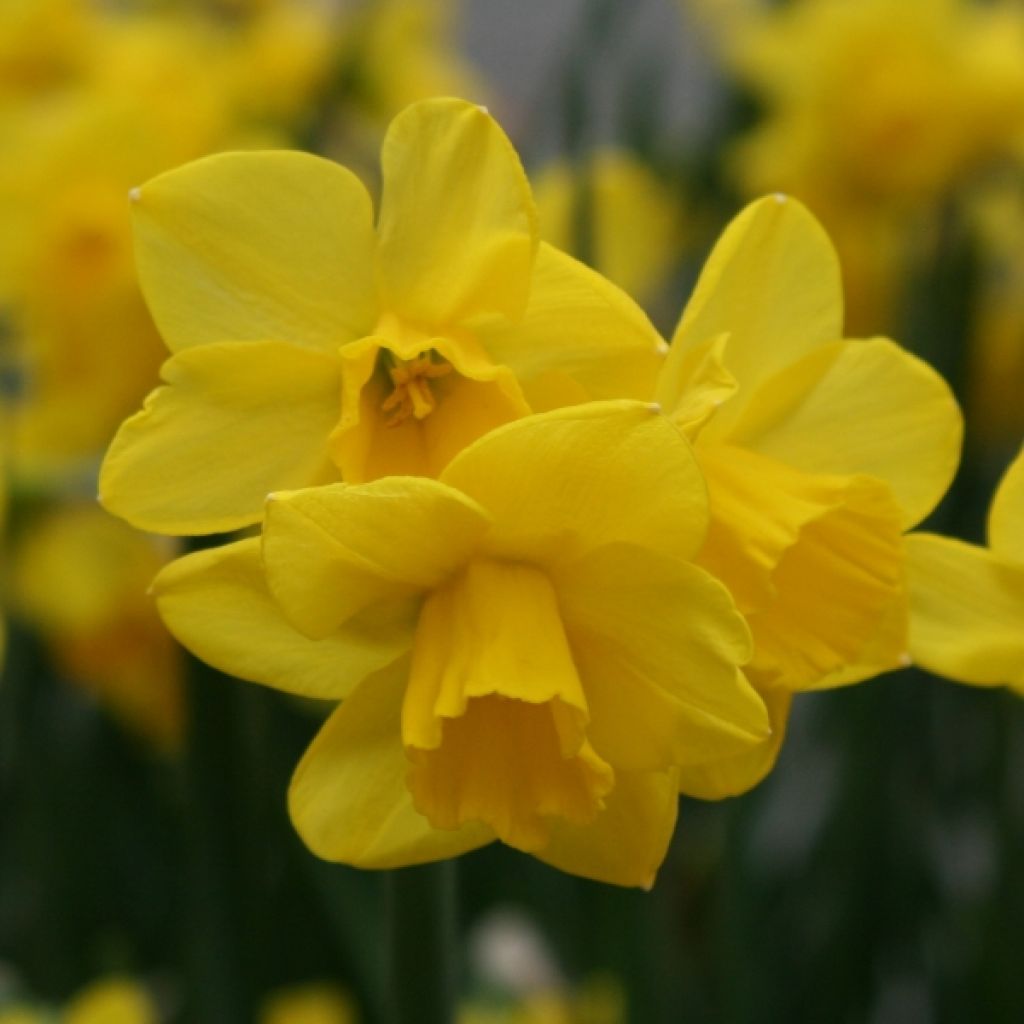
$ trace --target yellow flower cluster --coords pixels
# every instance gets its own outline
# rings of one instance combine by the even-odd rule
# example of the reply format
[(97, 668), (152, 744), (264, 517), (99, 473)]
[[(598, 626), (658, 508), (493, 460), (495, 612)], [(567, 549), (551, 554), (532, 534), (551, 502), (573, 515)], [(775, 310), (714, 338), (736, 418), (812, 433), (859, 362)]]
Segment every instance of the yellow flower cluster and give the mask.
[(540, 239), (532, 192), (511, 144), (485, 109), (444, 98), (410, 106), (393, 121), (382, 146), (383, 192), (378, 213), (358, 179), (333, 162), (295, 152), (229, 153), (160, 175), (133, 193), (138, 271), (151, 313), (171, 352), (160, 386), (116, 435), (101, 472), (101, 501), (137, 527), (180, 535), (262, 526), (260, 534), (188, 555), (163, 569), (154, 586), (159, 611), (176, 637), (203, 660), (243, 678), (336, 705), (295, 772), (288, 800), (293, 823), (310, 848), (327, 859), (380, 869), (453, 856), (498, 839), (569, 872), (624, 885), (651, 886), (673, 831), (679, 792), (715, 798), (750, 788), (775, 762), (794, 693), (863, 680), (909, 660), (908, 531), (934, 508), (958, 465), (962, 421), (948, 387), (929, 367), (886, 339), (843, 340), (839, 266), (826, 234), (801, 204), (778, 195), (747, 207), (718, 241), (668, 347), (636, 305), (613, 284)]

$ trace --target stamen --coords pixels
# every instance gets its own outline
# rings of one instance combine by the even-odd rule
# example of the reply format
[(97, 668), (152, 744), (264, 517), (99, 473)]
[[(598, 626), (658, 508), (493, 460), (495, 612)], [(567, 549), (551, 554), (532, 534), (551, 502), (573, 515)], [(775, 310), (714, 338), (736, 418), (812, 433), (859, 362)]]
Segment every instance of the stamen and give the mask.
[(450, 374), (452, 367), (446, 362), (434, 363), (429, 351), (409, 361), (400, 360), (391, 353), (387, 353), (394, 365), (388, 370), (394, 389), (382, 404), (381, 411), (394, 413), (385, 423), (390, 427), (397, 426), (411, 417), (423, 421), (436, 407), (436, 402), (428, 381)]

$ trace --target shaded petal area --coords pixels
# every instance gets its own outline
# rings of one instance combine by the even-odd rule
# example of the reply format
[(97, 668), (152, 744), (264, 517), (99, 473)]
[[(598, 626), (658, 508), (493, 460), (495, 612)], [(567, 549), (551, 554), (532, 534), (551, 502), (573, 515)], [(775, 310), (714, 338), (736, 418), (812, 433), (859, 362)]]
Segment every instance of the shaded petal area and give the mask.
[(423, 326), (461, 324), (481, 314), (500, 314), (514, 320), (523, 314), (529, 292), (531, 271), (538, 239), (536, 216), (529, 185), (516, 152), (498, 125), (483, 109), (461, 100), (438, 98), (409, 106), (392, 121), (382, 147), (383, 190), (379, 222), (379, 278), (386, 307)]
[(761, 695), (768, 712), (771, 728), (771, 736), (745, 752), (705, 764), (686, 765), (679, 772), (679, 785), (681, 793), (701, 799), (716, 800), (744, 793), (762, 781), (775, 766), (785, 736), (793, 694), (779, 689), (764, 690)]
[(617, 772), (615, 789), (606, 797), (605, 808), (591, 824), (579, 826), (568, 822), (553, 822), (549, 844), (535, 854), (541, 860), (557, 868), (579, 876), (613, 884), (649, 889), (653, 887), (658, 869), (663, 861), (674, 830), (678, 809), (678, 772), (669, 771), (658, 773)]
[(158, 610), (173, 636), (200, 659), (226, 673), (305, 697), (337, 700), (346, 697), (361, 680), (402, 656), (411, 647), (416, 608), (408, 604), (367, 610), (342, 629), (321, 641), (313, 641), (291, 627), (268, 592), (260, 555), (260, 538), (251, 538), (187, 555), (164, 568), (153, 584)]
[(306, 845), (319, 857), (363, 868), (393, 868), (453, 857), (493, 841), (494, 834), (476, 823), (454, 830), (435, 830), (414, 808), (405, 778), (409, 767), (401, 742), (400, 710), (410, 664), (404, 659), (362, 682), (347, 700), (331, 715), (307, 750), (293, 776), (288, 797), (290, 818)]
[(957, 540), (928, 534), (913, 534), (906, 539), (911, 607), (910, 651), (914, 661), (931, 672), (962, 682), (985, 686), (1009, 684), (1024, 695), (1024, 566), (1007, 563), (990, 550)]
[(927, 364), (886, 338), (864, 341), (844, 341), (825, 346), (774, 376), (747, 405), (742, 418), (729, 433), (729, 443), (743, 446), (810, 473), (868, 474), (886, 482), (903, 512), (903, 528), (911, 528), (934, 508), (952, 481), (960, 456), (964, 421), (947, 382)]
[(495, 518), (495, 529), (487, 542), (496, 556), (550, 565), (610, 543), (626, 542), (683, 559), (693, 556), (706, 532), (706, 486), (688, 444), (670, 422), (649, 405), (632, 402), (600, 402), (532, 416), (493, 431), (460, 453), (443, 472), (441, 479), (479, 502)]
[(598, 753), (616, 767), (636, 771), (662, 771), (673, 766), (712, 760), (750, 748), (768, 736), (769, 724), (762, 701), (737, 668), (750, 658), (752, 647), (749, 630), (724, 586), (696, 566), (621, 543), (600, 549), (558, 570), (557, 587), (566, 630), (585, 689), (591, 718), (588, 734)]
[(336, 479), (337, 473), (330, 460), (326, 442), (339, 413), (340, 378), (337, 361), (330, 356), (278, 342), (212, 344), (180, 352), (165, 363), (161, 373), (166, 384), (150, 394), (142, 410), (122, 424), (107, 453), (99, 477), (100, 500), (108, 510), (144, 530), (174, 534), (202, 534), (229, 531), (259, 521), (267, 494), (275, 489), (304, 487)]
[(490, 524), (486, 514), (469, 499), (449, 487), (427, 478), (392, 477), (362, 485), (336, 485), (274, 495), (267, 505), (262, 548), (269, 588), (290, 621), (305, 634), (316, 639), (328, 636), (352, 616), (377, 602), (404, 599), (439, 585), (470, 558)]
[(665, 344), (641, 308), (621, 290), (582, 263), (542, 242), (537, 252), (526, 311), (520, 320), (511, 324), (483, 323), (476, 332), (492, 360), (512, 368), (535, 412), (582, 401), (618, 398), (648, 399), (651, 395), (664, 358)]
[(368, 332), (376, 316), (373, 213), (369, 195), (354, 174), (331, 161), (303, 152), (220, 153), (162, 174), (133, 193), (136, 257), (141, 287), (159, 329), (171, 351), (217, 342), (277, 340), (327, 351)]
[[(730, 589), (753, 632), (756, 651), (748, 672), (755, 685), (801, 690), (820, 686), (831, 674), (858, 662), (898, 604), (904, 601), (903, 554), (899, 511), (885, 485), (870, 478), (813, 476), (742, 449), (721, 445), (702, 448), (699, 455), (710, 489), (711, 527), (699, 560)], [(891, 668), (900, 665), (906, 643), (895, 641), (887, 659)]]

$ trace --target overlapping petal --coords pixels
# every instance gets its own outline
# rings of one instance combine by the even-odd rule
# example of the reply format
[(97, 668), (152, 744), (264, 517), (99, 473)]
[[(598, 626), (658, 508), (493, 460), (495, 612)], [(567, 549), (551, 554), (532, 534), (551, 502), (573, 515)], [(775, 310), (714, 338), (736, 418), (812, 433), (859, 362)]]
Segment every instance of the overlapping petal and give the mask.
[(958, 465), (963, 431), (962, 416), (949, 386), (930, 366), (886, 338), (866, 341), (840, 341), (821, 347), (778, 373), (747, 403), (742, 417), (728, 433), (731, 441), (811, 473), (871, 475), (888, 483), (903, 512), (903, 528), (912, 527), (931, 511), (948, 488)]
[(906, 539), (911, 607), (910, 651), (914, 661), (930, 671), (955, 680), (978, 685), (1011, 685), (1024, 694), (1024, 565), (1006, 562), (996, 552), (958, 540), (927, 534), (913, 534)]
[(150, 394), (142, 410), (123, 424), (108, 451), (100, 474), (100, 499), (108, 509), (141, 529), (176, 534), (197, 534), (227, 531), (259, 521), (267, 493), (277, 488), (302, 487), (337, 479), (326, 444), (339, 410), (340, 376), (335, 359), (320, 353), (277, 342), (213, 344), (180, 352), (163, 366), (164, 385)]
[(275, 495), (268, 501), (263, 542), (263, 554), (270, 590), (291, 622), (310, 638), (325, 638), (355, 614), (376, 603), (406, 597), (439, 585), (471, 556), (490, 524), (487, 514), (471, 500), (451, 488), (428, 478), (392, 477), (362, 485), (335, 485)]
[(416, 606), (404, 603), (369, 610), (323, 640), (313, 641), (291, 627), (268, 592), (262, 564), (259, 538), (252, 538), (190, 554), (167, 565), (152, 585), (160, 614), (175, 638), (202, 660), (226, 673), (302, 696), (333, 700), (344, 699), (363, 679), (400, 658), (411, 647)]
[(724, 587), (698, 567), (628, 544), (604, 546), (559, 569), (556, 576), (561, 610), (578, 669), (586, 682), (586, 696), (591, 718), (590, 737), (598, 753), (618, 769), (653, 771), (717, 758), (749, 748), (768, 737), (769, 725), (763, 702), (738, 669), (752, 654), (751, 634)]
[(442, 473), (441, 480), (471, 497), (492, 515), (496, 525), (488, 541), (492, 552), (503, 557), (518, 558), (544, 565), (571, 558), (612, 542), (626, 542), (685, 560), (693, 555), (703, 540), (707, 525), (706, 488), (688, 444), (656, 407), (636, 402), (592, 403), (529, 417), (493, 431), (460, 453)]
[(392, 868), (453, 857), (493, 841), (493, 832), (480, 824), (469, 824), (455, 830), (434, 829), (415, 809), (405, 780), (409, 765), (401, 741), (401, 704), (409, 669), (408, 659), (403, 660), (364, 681), (327, 721), (303, 757), (294, 774), (289, 791), (289, 812), (294, 826), (308, 847), (321, 858), (365, 868)]
[(797, 201), (784, 196), (770, 196), (752, 203), (727, 227), (710, 256), (676, 331), (664, 373), (671, 376), (677, 372), (676, 364), (691, 349), (727, 332), (730, 336), (726, 366), (739, 383), (742, 393), (719, 413), (722, 428), (738, 414), (743, 399), (781, 368), (800, 358), (819, 345), (842, 337), (842, 294), (838, 260), (829, 239), (816, 219)]
[(152, 315), (171, 351), (222, 341), (281, 341), (333, 352), (339, 344), (368, 333), (376, 317), (373, 214), (369, 196), (355, 175), (335, 163), (309, 154), (282, 152), (222, 153), (162, 174), (133, 193), (137, 263), (140, 281)]
[(582, 826), (560, 821), (552, 822), (549, 845), (535, 854), (539, 859), (555, 867), (579, 876), (613, 884), (649, 889), (653, 887), (657, 871), (665, 857), (675, 825), (678, 809), (678, 784), (676, 770), (657, 773), (617, 772), (615, 789), (607, 797), (604, 809), (591, 824)]
[(392, 121), (382, 148), (383, 193), (379, 221), (379, 277), (386, 306), (415, 323), (427, 326), (460, 324), (482, 314), (500, 314), (516, 320), (525, 308), (530, 286), (530, 273), (538, 240), (537, 219), (528, 181), (513, 147), (496, 122), (481, 108), (461, 100), (447, 99), (413, 104)]
[(744, 793), (762, 781), (775, 766), (786, 732), (790, 709), (793, 697), (786, 690), (764, 690), (761, 695), (768, 713), (772, 733), (767, 739), (747, 751), (708, 763), (688, 765), (679, 770), (680, 791), (684, 794), (706, 800), (716, 800)]
[(598, 273), (542, 241), (534, 264), (528, 304), (522, 319), (513, 324), (493, 323), (480, 326), (478, 333), (492, 359), (513, 369), (536, 412), (553, 406), (546, 396), (560, 384), (563, 390), (556, 404), (572, 404), (579, 401), (624, 398), (644, 399), (651, 395), (664, 357), (664, 342), (638, 305)]

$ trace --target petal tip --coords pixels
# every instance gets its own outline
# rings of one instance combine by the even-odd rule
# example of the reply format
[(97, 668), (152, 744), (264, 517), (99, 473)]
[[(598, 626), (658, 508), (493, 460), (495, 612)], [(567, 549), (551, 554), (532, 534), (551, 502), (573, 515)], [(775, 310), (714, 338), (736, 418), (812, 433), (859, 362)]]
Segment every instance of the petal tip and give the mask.
[(776, 202), (781, 205), (787, 203), (789, 198), (786, 194), (780, 192), (776, 192), (773, 197)]

